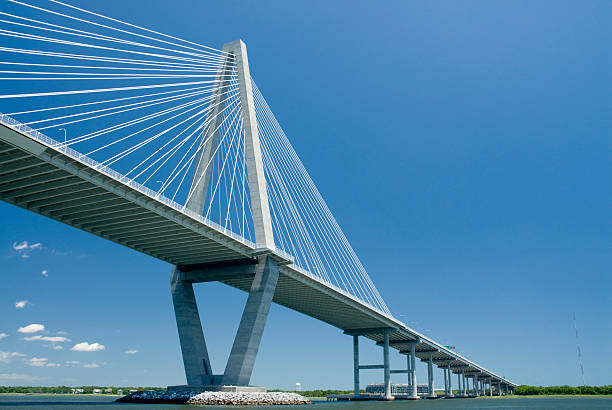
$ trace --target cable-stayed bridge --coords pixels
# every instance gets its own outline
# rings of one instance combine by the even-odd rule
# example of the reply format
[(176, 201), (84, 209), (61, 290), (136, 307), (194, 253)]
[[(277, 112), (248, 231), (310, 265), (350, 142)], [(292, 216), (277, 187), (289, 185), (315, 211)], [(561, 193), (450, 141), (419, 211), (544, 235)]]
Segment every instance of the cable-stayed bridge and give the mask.
[[(2, 84), (0, 127), (0, 198), (13, 204), (131, 248), (174, 265), (170, 283), (188, 386), (248, 385), (272, 301), (335, 326), (353, 337), (355, 394), (359, 394), (361, 369), (383, 369), (385, 398), (391, 398), (390, 379), (392, 373), (407, 373), (412, 397), (417, 397), (415, 359), (428, 362), (429, 395), (433, 394), (433, 366), (444, 369), (446, 394), (453, 392), (452, 374), (458, 375), (456, 388), (466, 396), (471, 389), (476, 394), (508, 392), (516, 384), (422, 335), (394, 318), (287, 138), (251, 75), (245, 44), (241, 40), (229, 43), (219, 50), (105, 16), (54, 0), (43, 2), (8, 0), (0, 10), (0, 80)], [(250, 293), (224, 373), (213, 375), (193, 291), (193, 283), (218, 281)], [(359, 364), (359, 335), (381, 345), (384, 357), (380, 365)], [(406, 369), (390, 369), (388, 348), (393, 347), (408, 358)]]

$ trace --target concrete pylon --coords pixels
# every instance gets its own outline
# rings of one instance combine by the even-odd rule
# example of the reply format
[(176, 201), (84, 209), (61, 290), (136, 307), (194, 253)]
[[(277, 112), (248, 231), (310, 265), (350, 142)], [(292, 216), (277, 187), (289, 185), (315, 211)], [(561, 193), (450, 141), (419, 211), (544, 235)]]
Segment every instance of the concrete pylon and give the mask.
[(271, 218), (270, 213), (259, 137), (248, 58), (245, 43), (240, 40), (223, 45), (223, 51), (227, 52), (234, 56), (237, 72), (243, 121), (243, 129), (245, 136), (245, 156), (252, 210), (252, 215), (255, 234), (255, 241), (258, 248), (275, 249)]
[(428, 390), (429, 388), (428, 396), (431, 397), (435, 397), (434, 387), (433, 370), (433, 354), (431, 353), (429, 354), (428, 365)]
[(411, 391), (410, 396), (414, 399), (418, 398), (418, 389), (415, 364), (416, 364), (416, 345), (418, 342), (418, 340), (409, 344), (410, 348), (409, 361), (410, 365), (409, 366), (409, 377), (411, 380), (410, 384), (411, 386)]
[(180, 271), (175, 267), (172, 272), (170, 286), (182, 353), (187, 382), (188, 385), (193, 385), (197, 386), (211, 384), (212, 372), (197, 305), (193, 289), (193, 284), (182, 280)]
[(193, 290), (193, 281), (184, 281), (178, 268), (174, 268), (171, 278), (171, 290), (188, 386), (203, 386), (213, 384), (229, 384), (240, 386), (248, 386), (279, 276), (278, 262), (268, 255), (275, 247), (262, 158), (246, 45), (239, 40), (222, 46), (227, 56), (220, 66), (217, 76), (218, 87), (208, 113), (208, 125), (203, 132), (201, 147), (194, 171), (189, 197), (186, 206), (190, 211), (201, 214), (205, 205), (210, 181), (210, 168), (208, 164), (217, 149), (219, 128), (231, 74), (235, 71), (238, 81), (244, 138), (244, 146), (255, 238), (258, 253), (256, 268), (248, 274), (253, 274), (253, 281), (227, 364), (223, 375), (212, 375), (211, 367)]
[(359, 357), (359, 335), (353, 335), (353, 339), (354, 361), (354, 395), (359, 397), (360, 393), (360, 380)]
[(393, 398), (391, 391), (390, 369), (389, 352), (389, 331), (384, 330), (384, 335), (383, 352), (384, 374), (384, 385), (385, 391), (384, 398), (387, 400), (392, 400)]
[(452, 387), (452, 373), (450, 365), (450, 363), (447, 368), (448, 370), (448, 396), (451, 397), (453, 396)]
[(278, 263), (269, 256), (260, 256), (255, 275), (243, 313), (241, 320), (225, 370), (222, 383), (231, 385), (244, 386), (249, 384), (255, 360), (259, 347), (279, 276)]

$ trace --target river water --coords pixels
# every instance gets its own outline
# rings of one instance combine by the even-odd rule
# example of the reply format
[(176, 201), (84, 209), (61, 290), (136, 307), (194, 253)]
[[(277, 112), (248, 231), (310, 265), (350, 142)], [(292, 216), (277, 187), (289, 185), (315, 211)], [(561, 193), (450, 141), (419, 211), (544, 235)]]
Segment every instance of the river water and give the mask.
[[(612, 397), (545, 397), (525, 398), (521, 397), (503, 398), (458, 399), (446, 400), (442, 399), (432, 400), (385, 402), (336, 402), (318, 401), (312, 406), (275, 406), (279, 410), (398, 410), (413, 409), (417, 410), (462, 409), (547, 409), (555, 410), (586, 409), (612, 409)], [(187, 405), (146, 405), (113, 403), (114, 397), (94, 396), (86, 396), (0, 395), (0, 410), (13, 409), (25, 410), (29, 409), (36, 410), (50, 409), (55, 410), (65, 409), (72, 410), (82, 409), (89, 410), (101, 410), (110, 409), (117, 410), (121, 407), (131, 410), (143, 408), (150, 408), (154, 410), (164, 410), (185, 409)]]

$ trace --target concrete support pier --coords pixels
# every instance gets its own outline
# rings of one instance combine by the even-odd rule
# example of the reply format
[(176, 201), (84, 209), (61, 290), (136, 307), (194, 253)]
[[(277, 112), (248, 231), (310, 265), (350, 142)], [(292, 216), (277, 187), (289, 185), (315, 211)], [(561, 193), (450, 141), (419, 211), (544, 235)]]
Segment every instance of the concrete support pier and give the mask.
[(433, 354), (431, 353), (430, 352), (427, 364), (428, 366), (428, 397), (431, 398), (435, 398), (434, 386), (433, 371)]
[(257, 266), (255, 275), (234, 342), (224, 373), (223, 383), (231, 385), (248, 385), (250, 380), (253, 368), (276, 287), (279, 276), (278, 262), (267, 256), (262, 256)]
[(448, 379), (448, 392), (447, 396), (449, 397), (453, 397), (452, 384), (452, 373), (450, 365), (451, 364), (447, 365)]
[(182, 280), (180, 271), (175, 267), (172, 272), (170, 283), (172, 297), (177, 325), (187, 383), (189, 385), (199, 386), (212, 384), (212, 372), (199, 314), (192, 283)]
[(409, 376), (411, 388), (410, 394), (411, 398), (415, 399), (419, 398), (417, 388), (416, 367), (415, 369), (416, 359), (416, 345), (419, 341), (415, 341), (410, 343), (409, 364), (410, 362), (409, 369)]
[(384, 335), (383, 351), (384, 377), (384, 381), (385, 393), (384, 398), (387, 400), (393, 400), (393, 397), (391, 393), (390, 365), (389, 358), (389, 332), (385, 330)]
[(354, 393), (355, 397), (360, 395), (360, 386), (359, 353), (359, 335), (353, 335), (353, 339), (354, 361)]

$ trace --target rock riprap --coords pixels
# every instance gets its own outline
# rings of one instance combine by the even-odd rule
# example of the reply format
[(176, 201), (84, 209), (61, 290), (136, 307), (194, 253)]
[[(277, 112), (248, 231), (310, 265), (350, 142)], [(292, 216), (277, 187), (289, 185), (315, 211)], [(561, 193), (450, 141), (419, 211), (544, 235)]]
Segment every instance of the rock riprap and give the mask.
[(158, 404), (165, 403), (207, 405), (292, 405), (311, 404), (310, 400), (296, 393), (270, 392), (266, 393), (260, 392), (204, 392), (200, 393), (180, 391), (138, 391), (130, 394), (116, 400), (117, 402), (130, 403), (154, 403)]

